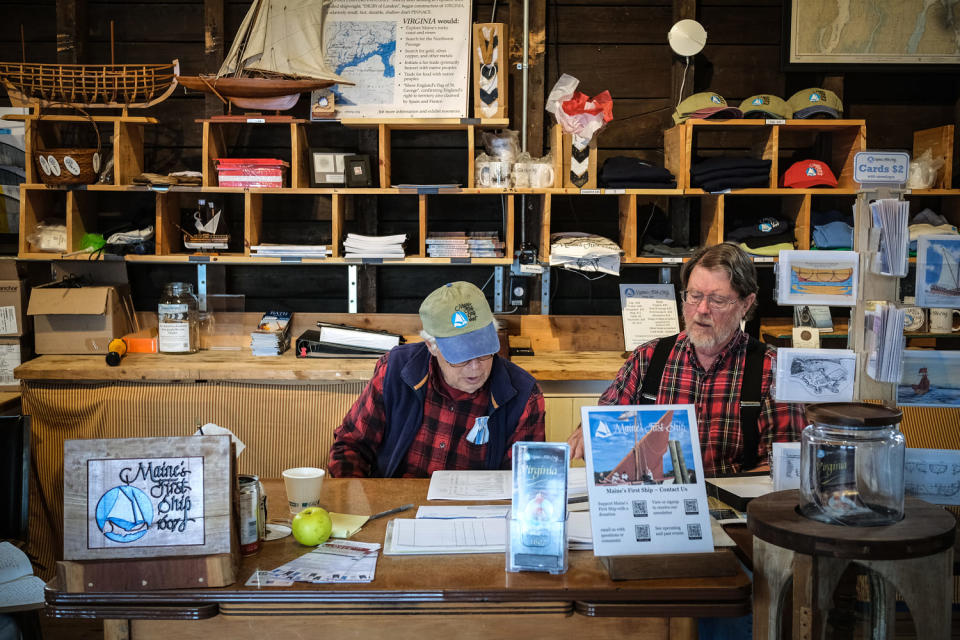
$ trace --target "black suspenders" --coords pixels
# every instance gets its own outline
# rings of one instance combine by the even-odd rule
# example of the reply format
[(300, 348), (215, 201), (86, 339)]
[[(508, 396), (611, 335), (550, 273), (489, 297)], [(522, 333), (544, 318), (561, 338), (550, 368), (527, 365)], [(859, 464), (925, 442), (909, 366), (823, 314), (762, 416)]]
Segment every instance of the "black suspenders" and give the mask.
[[(740, 461), (742, 469), (747, 470), (758, 465), (759, 434), (758, 421), (761, 408), (761, 396), (763, 365), (766, 348), (765, 344), (748, 335), (747, 351), (741, 387), (740, 402), (740, 427), (743, 439), (743, 451)], [(674, 335), (660, 339), (655, 347), (651, 360), (642, 382), (638, 404), (656, 404), (659, 390), (668, 356), (672, 350), (678, 336)]]

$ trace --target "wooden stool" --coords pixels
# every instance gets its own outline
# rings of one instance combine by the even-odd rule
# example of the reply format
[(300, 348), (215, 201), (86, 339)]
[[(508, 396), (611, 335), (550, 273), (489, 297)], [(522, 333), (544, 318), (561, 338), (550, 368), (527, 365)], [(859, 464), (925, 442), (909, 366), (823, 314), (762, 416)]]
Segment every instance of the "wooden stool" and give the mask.
[(954, 516), (940, 507), (912, 498), (906, 498), (904, 519), (894, 525), (873, 527), (847, 527), (819, 522), (798, 514), (800, 491), (792, 490), (773, 493), (753, 500), (748, 505), (748, 526), (754, 537), (754, 640), (779, 638), (779, 625), (786, 590), (793, 584), (793, 639), (822, 639), (834, 589), (851, 562), (871, 569), (872, 639), (892, 638), (896, 593), (901, 593), (912, 615), (918, 639), (950, 638), (953, 573)]

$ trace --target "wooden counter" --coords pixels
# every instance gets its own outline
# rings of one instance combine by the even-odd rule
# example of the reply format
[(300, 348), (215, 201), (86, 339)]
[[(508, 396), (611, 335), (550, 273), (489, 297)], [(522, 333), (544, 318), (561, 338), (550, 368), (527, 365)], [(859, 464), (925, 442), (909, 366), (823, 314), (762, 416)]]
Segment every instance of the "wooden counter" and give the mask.
[[(226, 381), (281, 384), (353, 382), (370, 380), (376, 359), (295, 358), (292, 349), (278, 357), (255, 357), (246, 349), (226, 351), (203, 351), (188, 355), (128, 354), (116, 368), (106, 365), (104, 356), (48, 355), (26, 362), (15, 370), (15, 376), (22, 381), (85, 381), (168, 382)], [(512, 361), (529, 372), (539, 381), (590, 380), (612, 380), (624, 362), (624, 353), (619, 351), (557, 351), (531, 357), (516, 357)]]

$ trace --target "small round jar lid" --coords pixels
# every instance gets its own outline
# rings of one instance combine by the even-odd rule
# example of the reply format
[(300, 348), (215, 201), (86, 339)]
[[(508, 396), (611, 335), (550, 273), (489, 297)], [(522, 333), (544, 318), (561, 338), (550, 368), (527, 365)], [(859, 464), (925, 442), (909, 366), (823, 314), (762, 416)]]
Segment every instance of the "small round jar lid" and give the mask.
[(812, 423), (865, 428), (887, 426), (900, 423), (902, 419), (902, 411), (898, 409), (893, 409), (877, 404), (849, 402), (811, 404), (806, 406), (805, 413), (807, 420)]

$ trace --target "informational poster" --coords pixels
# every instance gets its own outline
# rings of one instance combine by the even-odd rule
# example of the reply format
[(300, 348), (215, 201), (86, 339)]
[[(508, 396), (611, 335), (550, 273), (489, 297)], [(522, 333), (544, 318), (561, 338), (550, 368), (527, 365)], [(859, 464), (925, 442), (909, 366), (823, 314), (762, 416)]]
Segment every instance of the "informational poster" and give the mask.
[(469, 59), (472, 21), (470, 0), (332, 0), (325, 20), (324, 41), (326, 62), (337, 74), (354, 82), (354, 86), (334, 85), (337, 118), (466, 118), (469, 92)]
[(679, 333), (679, 322), (675, 291), (673, 284), (620, 284), (620, 292), (625, 350), (630, 351), (650, 340)]
[(595, 406), (582, 408), (590, 514), (595, 556), (611, 556), (714, 551), (694, 405), (643, 405), (639, 406)]

